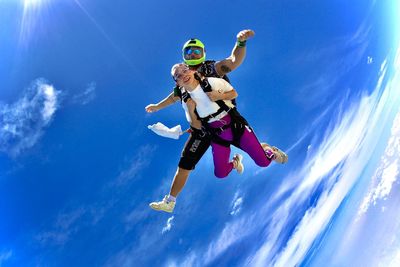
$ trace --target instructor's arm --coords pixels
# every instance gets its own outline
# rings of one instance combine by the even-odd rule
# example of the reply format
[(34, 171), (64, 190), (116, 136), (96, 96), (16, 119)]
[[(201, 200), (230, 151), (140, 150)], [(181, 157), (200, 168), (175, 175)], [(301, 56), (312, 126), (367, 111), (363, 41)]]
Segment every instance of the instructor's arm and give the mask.
[(247, 40), (255, 35), (254, 31), (250, 29), (246, 29), (248, 30), (243, 30), (238, 33), (237, 36), (237, 42), (236, 42), (231, 54), (229, 57), (223, 60), (216, 62), (215, 65), (216, 70), (219, 75), (222, 76), (234, 70), (239, 66), (241, 65), (246, 55), (246, 42)]

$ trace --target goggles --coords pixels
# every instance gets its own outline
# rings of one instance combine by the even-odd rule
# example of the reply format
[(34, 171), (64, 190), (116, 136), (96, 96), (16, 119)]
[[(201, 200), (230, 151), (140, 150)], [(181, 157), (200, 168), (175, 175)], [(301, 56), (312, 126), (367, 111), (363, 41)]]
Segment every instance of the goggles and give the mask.
[(203, 49), (197, 48), (188, 47), (184, 49), (184, 54), (186, 55), (190, 55), (194, 54), (197, 55), (201, 55), (203, 51), (201, 50)]

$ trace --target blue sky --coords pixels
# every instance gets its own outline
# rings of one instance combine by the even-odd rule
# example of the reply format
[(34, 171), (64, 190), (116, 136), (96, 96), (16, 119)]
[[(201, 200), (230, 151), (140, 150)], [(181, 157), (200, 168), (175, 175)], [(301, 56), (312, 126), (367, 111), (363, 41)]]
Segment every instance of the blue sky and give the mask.
[[(52, 0), (0, 0), (0, 222), (0, 266), (326, 266), (397, 266), (400, 261), (399, 188), (400, 151), (399, 114), (399, 29), (397, 1), (275, 1), (204, 1), (200, 3), (154, 1)], [(161, 99), (171, 91), (173, 83), (169, 73), (171, 65), (181, 60), (180, 48), (188, 38), (197, 37), (205, 43), (208, 59), (221, 59), (230, 55), (238, 31), (248, 28), (255, 30), (256, 34), (247, 44), (247, 56), (243, 64), (229, 76), (239, 94), (238, 107), (254, 128), (259, 138), (288, 151), (289, 163), (283, 166), (274, 164), (265, 169), (258, 168), (247, 155), (244, 159), (246, 169), (242, 177), (233, 172), (226, 180), (214, 178), (211, 153), (207, 152), (194, 171), (179, 198), (173, 214), (155, 212), (148, 208), (148, 203), (162, 198), (168, 191), (186, 137), (175, 140), (160, 137), (148, 130), (147, 125), (160, 121), (169, 126), (186, 125), (183, 109), (177, 104), (157, 113), (145, 114), (144, 107)]]

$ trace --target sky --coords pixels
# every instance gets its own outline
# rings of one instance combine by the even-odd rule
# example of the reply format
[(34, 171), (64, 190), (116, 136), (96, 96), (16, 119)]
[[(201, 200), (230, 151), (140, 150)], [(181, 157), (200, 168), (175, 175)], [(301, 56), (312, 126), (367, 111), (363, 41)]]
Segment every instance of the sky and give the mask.
[[(136, 266), (333, 266), (391, 266), (400, 266), (400, 90), (399, 1), (358, 0), (354, 1), (264, 1), (205, 1), (193, 3), (185, 1), (0, 0), (0, 266), (105, 266), (109, 267)], [(288, 152), (289, 162), (284, 165), (273, 163), (268, 168), (259, 168), (243, 151), (245, 171), (242, 175), (232, 172), (225, 180), (214, 177), (211, 151), (207, 152), (190, 176), (172, 214), (153, 211), (148, 206), (149, 202), (161, 200), (168, 193), (187, 134), (176, 140), (157, 136), (146, 127), (159, 121), (168, 126), (187, 125), (182, 107), (178, 104), (148, 115), (143, 108), (148, 104), (156, 103), (169, 94), (174, 85), (170, 75), (170, 67), (181, 60), (181, 47), (188, 38), (197, 37), (205, 43), (208, 59), (220, 60), (230, 56), (238, 31), (252, 28), (256, 35), (247, 42), (247, 53), (243, 65), (228, 75), (238, 94), (238, 108), (254, 129), (259, 138)], [(235, 147), (231, 153), (242, 153)]]

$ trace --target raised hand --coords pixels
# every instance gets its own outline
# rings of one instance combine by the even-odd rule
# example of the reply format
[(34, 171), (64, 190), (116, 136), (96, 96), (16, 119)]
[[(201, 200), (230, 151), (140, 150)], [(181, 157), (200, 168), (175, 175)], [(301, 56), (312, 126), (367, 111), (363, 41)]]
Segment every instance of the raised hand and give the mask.
[(254, 36), (255, 34), (255, 32), (254, 31), (250, 29), (248, 29), (240, 31), (237, 35), (237, 39), (240, 41), (244, 41)]

